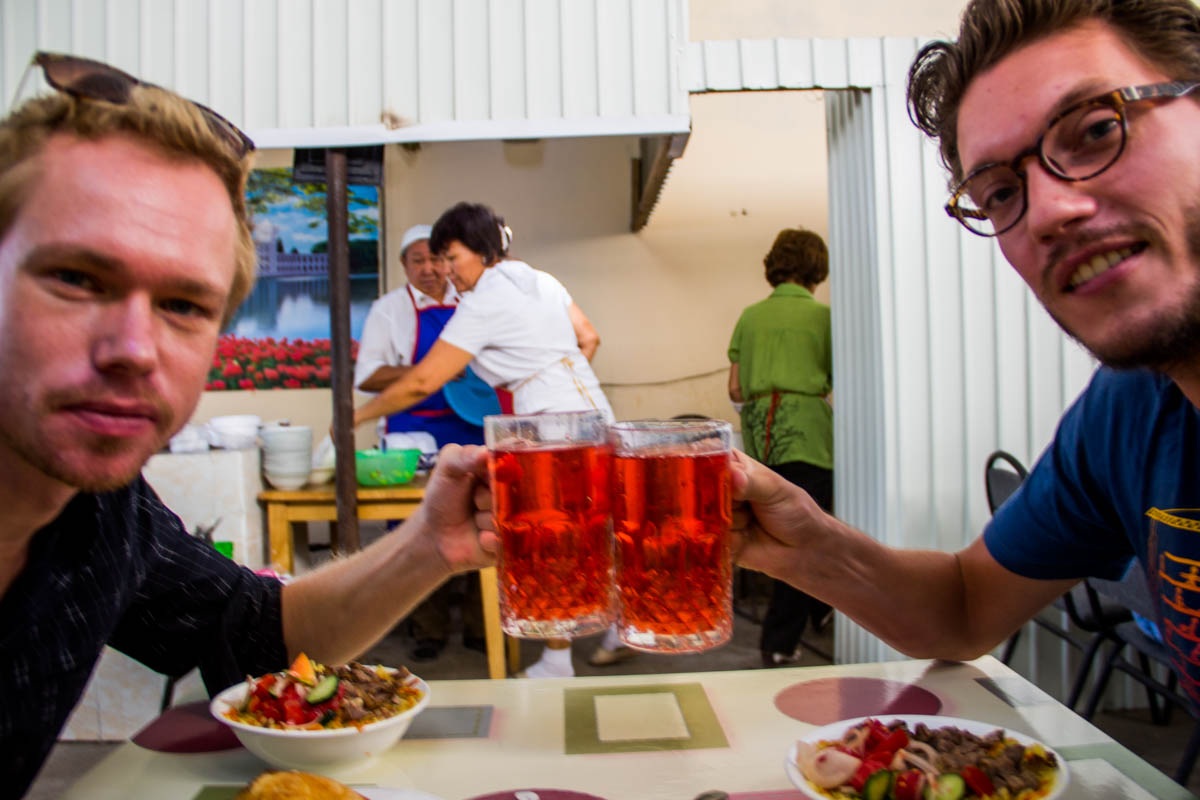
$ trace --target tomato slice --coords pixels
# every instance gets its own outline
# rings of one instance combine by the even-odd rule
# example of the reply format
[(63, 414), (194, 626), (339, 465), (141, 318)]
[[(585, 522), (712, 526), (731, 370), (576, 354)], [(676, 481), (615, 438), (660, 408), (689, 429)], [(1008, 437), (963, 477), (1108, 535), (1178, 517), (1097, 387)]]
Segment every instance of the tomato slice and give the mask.
[(924, 780), (923, 774), (917, 770), (911, 770), (897, 775), (892, 790), (896, 800), (922, 800), (922, 795)]
[(866, 759), (889, 763), (897, 751), (907, 746), (910, 738), (904, 728), (896, 728), (867, 753)]
[(980, 769), (973, 765), (966, 765), (961, 769), (960, 774), (963, 779), (971, 790), (977, 794), (985, 797), (995, 793), (995, 788), (990, 778)]
[(888, 737), (890, 733), (886, 727), (878, 719), (868, 719), (865, 724), (868, 726), (868, 734), (864, 743), (864, 752), (869, 753), (873, 751), (878, 745), (881, 742)]
[(887, 768), (887, 764), (880, 761), (867, 759), (862, 761), (858, 769), (848, 782), (856, 791), (861, 792), (868, 778), (877, 771)]

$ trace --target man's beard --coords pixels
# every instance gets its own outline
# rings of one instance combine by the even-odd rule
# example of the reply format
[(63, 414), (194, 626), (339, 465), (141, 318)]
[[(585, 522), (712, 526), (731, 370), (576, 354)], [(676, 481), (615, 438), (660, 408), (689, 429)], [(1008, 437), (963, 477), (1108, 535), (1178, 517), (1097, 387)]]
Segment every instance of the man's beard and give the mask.
[[(50, 479), (86, 492), (109, 491), (127, 485), (139, 474), (146, 461), (166, 444), (170, 434), (165, 425), (159, 428), (153, 438), (139, 441), (124, 438), (76, 434), (64, 439), (62, 434), (47, 426), (42, 418), (51, 409), (101, 392), (93, 386), (54, 391), (39, 399), (15, 386), (0, 386), (0, 408), (24, 408), (30, 416), (20, 415), (0, 425), (0, 449), (6, 450)], [(155, 405), (160, 420), (173, 418), (167, 405), (157, 398), (142, 398)]]
[[(140, 472), (146, 461), (158, 448), (135, 460), (132, 466), (119, 470), (109, 470), (98, 472), (80, 467), (58, 452), (49, 452), (22, 437), (9, 437), (0, 430), (0, 440), (8, 440), (4, 443), (16, 451), (26, 462), (43, 474), (59, 482), (86, 492), (104, 492), (120, 488), (130, 483)], [(117, 441), (100, 441), (92, 449), (92, 455), (118, 456), (125, 452), (128, 445)]]
[[(1107, 347), (1097, 348), (1083, 341), (1056, 316), (1051, 315), (1063, 330), (1087, 349), (1105, 366), (1116, 369), (1147, 368), (1161, 372), (1200, 360), (1200, 276), (1199, 274), (1184, 303), (1141, 331), (1132, 332), (1120, 342)], [(1188, 255), (1196, 270), (1200, 273), (1200, 205), (1186, 214)]]

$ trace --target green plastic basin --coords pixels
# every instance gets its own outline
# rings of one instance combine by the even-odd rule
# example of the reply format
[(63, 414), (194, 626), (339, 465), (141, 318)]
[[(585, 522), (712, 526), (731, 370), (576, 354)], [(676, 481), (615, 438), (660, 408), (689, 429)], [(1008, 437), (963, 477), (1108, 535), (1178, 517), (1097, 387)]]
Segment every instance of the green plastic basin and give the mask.
[(408, 483), (413, 479), (422, 451), (416, 448), (383, 451), (376, 449), (356, 451), (356, 472), (358, 485), (366, 486), (384, 486)]

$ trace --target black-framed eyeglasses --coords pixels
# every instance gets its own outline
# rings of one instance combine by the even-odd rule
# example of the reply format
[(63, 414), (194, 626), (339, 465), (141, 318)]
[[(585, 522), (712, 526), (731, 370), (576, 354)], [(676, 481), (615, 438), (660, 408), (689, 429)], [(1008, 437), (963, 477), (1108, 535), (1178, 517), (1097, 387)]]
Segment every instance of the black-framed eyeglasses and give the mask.
[[(138, 86), (160, 88), (104, 63), (73, 55), (41, 51), (35, 53), (26, 72), (18, 86), (17, 99), (29, 73), (35, 66), (40, 66), (48, 84), (58, 90), (79, 98), (104, 101), (118, 105), (128, 104), (133, 89)], [(200, 111), (213, 133), (226, 142), (239, 160), (255, 149), (253, 141), (236, 126), (211, 108), (189, 100)]]
[(1026, 159), (1035, 156), (1044, 169), (1063, 181), (1083, 181), (1100, 175), (1116, 162), (1124, 150), (1128, 136), (1126, 106), (1132, 103), (1155, 99), (1181, 98), (1200, 86), (1200, 82), (1174, 81), (1117, 89), (1071, 106), (1054, 117), (1032, 147), (1026, 149), (1009, 162), (993, 162), (975, 168), (954, 190), (945, 210), (974, 234), (991, 238), (1007, 231), (1019, 222), (1027, 208), (1026, 172), (1021, 166)]

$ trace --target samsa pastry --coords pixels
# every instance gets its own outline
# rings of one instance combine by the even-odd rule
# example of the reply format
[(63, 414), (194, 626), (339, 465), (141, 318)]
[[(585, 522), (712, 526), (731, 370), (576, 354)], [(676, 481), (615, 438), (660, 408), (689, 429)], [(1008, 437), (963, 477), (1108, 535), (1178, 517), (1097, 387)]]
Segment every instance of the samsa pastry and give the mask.
[(235, 800), (366, 800), (363, 796), (334, 780), (322, 776), (296, 771), (273, 771), (261, 774), (248, 786), (236, 795)]

